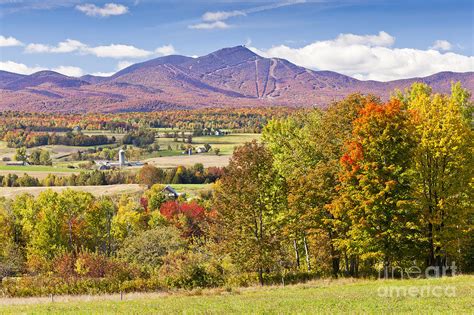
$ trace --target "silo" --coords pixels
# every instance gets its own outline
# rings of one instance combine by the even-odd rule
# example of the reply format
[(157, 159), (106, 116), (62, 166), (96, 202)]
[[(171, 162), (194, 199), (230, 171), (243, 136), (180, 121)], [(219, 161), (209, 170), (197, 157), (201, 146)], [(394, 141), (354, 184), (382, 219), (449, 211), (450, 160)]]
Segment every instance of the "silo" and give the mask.
[(119, 149), (119, 162), (120, 166), (124, 166), (126, 162), (125, 151), (121, 149), (120, 151)]

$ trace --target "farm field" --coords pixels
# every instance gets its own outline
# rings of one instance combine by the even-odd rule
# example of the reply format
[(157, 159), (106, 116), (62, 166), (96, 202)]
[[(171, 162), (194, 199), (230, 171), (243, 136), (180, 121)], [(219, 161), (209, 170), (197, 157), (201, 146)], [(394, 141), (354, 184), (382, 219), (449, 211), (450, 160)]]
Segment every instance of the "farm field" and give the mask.
[[(192, 146), (197, 147), (203, 146), (206, 143), (211, 145), (213, 151), (215, 148), (220, 150), (219, 155), (214, 154), (214, 151), (202, 154), (186, 155), (181, 152), (183, 151), (176, 148), (183, 144), (183, 142), (177, 142), (172, 138), (158, 138), (157, 142), (162, 148), (159, 152), (155, 152), (149, 157), (142, 161), (161, 168), (168, 168), (182, 166), (191, 166), (197, 163), (202, 163), (206, 167), (223, 167), (228, 165), (229, 159), (236, 147), (250, 141), (260, 139), (261, 134), (228, 134), (230, 135), (218, 136), (207, 136), (193, 137), (192, 142)], [(173, 150), (166, 150), (170, 145)]]
[(180, 193), (186, 193), (187, 196), (191, 196), (192, 197), (197, 195), (201, 192), (206, 191), (212, 189), (213, 185), (214, 184), (171, 184), (170, 186)]
[(187, 167), (192, 166), (197, 163), (202, 163), (204, 167), (223, 167), (228, 165), (230, 157), (229, 155), (220, 155), (220, 156), (204, 154), (198, 154), (194, 155), (164, 156), (162, 157), (150, 158), (143, 161), (144, 162), (160, 168), (170, 168), (174, 167), (183, 166)]
[[(212, 151), (208, 153), (200, 154), (195, 154), (191, 156), (183, 155), (180, 147), (184, 143), (181, 141), (175, 142), (173, 138), (165, 138), (161, 137), (156, 139), (156, 143), (160, 144), (161, 150), (145, 155), (142, 160), (158, 167), (167, 168), (176, 167), (181, 165), (186, 166), (191, 166), (197, 163), (201, 163), (206, 167), (222, 167), (227, 165), (229, 158), (235, 147), (252, 140), (260, 138), (260, 134), (230, 134), (222, 136), (211, 136), (193, 137), (192, 146), (197, 148), (207, 143), (211, 145), (212, 149), (220, 149), (219, 156)], [(109, 145), (84, 147), (59, 145), (46, 145), (27, 149), (28, 155), (34, 150), (47, 150), (50, 152), (54, 168), (49, 167), (48, 169), (40, 170), (40, 167), (33, 168), (27, 167), (20, 167), (16, 168), (0, 164), (0, 175), (4, 175), (10, 173), (20, 175), (26, 173), (41, 179), (48, 175), (46, 172), (57, 175), (63, 175), (68, 172), (78, 172), (78, 170), (69, 169), (65, 166), (73, 165), (76, 167), (85, 161), (65, 161), (64, 158), (76, 152), (86, 150), (89, 148), (110, 147), (115, 145)], [(0, 158), (8, 158), (13, 159), (16, 149), (7, 147), (5, 141), (0, 141)], [(84, 131), (85, 134), (92, 135), (104, 134), (108, 136), (114, 136), (119, 140), (124, 135), (103, 131)], [(168, 150), (169, 145), (173, 150)]]
[(30, 166), (14, 166), (0, 165), (0, 175), (4, 176), (10, 174), (14, 174), (18, 176), (23, 176), (25, 173), (33, 177), (35, 177), (41, 180), (48, 176), (48, 174), (52, 174), (58, 176), (68, 176), (72, 174), (78, 174), (80, 170), (63, 167), (45, 166), (28, 165)]
[(77, 170), (64, 167), (45, 166), (41, 165), (29, 165), (25, 166), (7, 165), (0, 165), (0, 171), (14, 171), (35, 172), (63, 172), (63, 173), (67, 172), (72, 173), (77, 172)]
[(227, 155), (231, 155), (235, 147), (244, 144), (245, 142), (249, 142), (255, 139), (256, 140), (260, 139), (261, 135), (259, 134), (231, 134), (223, 136), (205, 136), (193, 138), (193, 143), (196, 145), (208, 143), (214, 148), (219, 148), (221, 154)]
[(112, 196), (124, 194), (138, 193), (142, 193), (144, 189), (143, 187), (137, 184), (125, 184), (121, 185), (115, 185), (93, 186), (65, 186), (43, 187), (2, 187), (0, 190), (0, 197), (13, 198), (19, 195), (26, 193), (36, 196), (40, 194), (43, 191), (50, 189), (54, 191), (59, 192), (69, 188), (80, 191), (88, 192), (96, 196)]
[[(2, 187), (0, 190), (0, 197), (13, 198), (24, 193), (28, 193), (37, 196), (43, 191), (50, 189), (58, 192), (68, 188), (91, 193), (96, 196), (112, 196), (124, 194), (141, 193), (144, 191), (144, 187), (137, 184), (121, 184), (119, 185), (87, 186), (65, 186), (43, 187)], [(208, 190), (212, 188), (212, 184), (172, 184), (170, 186), (180, 193), (185, 193), (189, 196), (196, 196), (199, 192)]]
[[(89, 148), (100, 147), (107, 147), (112, 145), (85, 146), (77, 146), (55, 145), (47, 145), (43, 146), (39, 146), (27, 149), (27, 153), (30, 154), (34, 150), (42, 149), (49, 151), (54, 163), (54, 159), (63, 158), (61, 157), (67, 156), (78, 151), (83, 151)], [(12, 159), (15, 154), (16, 149), (7, 147), (6, 142), (0, 140), (0, 158), (7, 157)]]
[[(429, 313), (466, 314), (471, 313), (474, 306), (474, 276), (458, 276), (454, 278), (402, 280), (356, 280), (352, 279), (326, 280), (319, 280), (304, 284), (287, 286), (255, 287), (226, 290), (218, 289), (183, 291), (175, 293), (125, 294), (122, 302), (119, 295), (95, 296), (73, 296), (55, 297), (55, 302), (50, 302), (50, 298), (30, 298), (0, 299), (0, 314), (115, 314), (119, 313), (134, 314), (225, 314), (244, 313), (277, 314), (297, 313), (302, 314), (327, 313)], [(439, 287), (442, 292), (455, 292), (447, 294), (443, 293), (440, 296), (402, 293), (415, 288), (419, 289)], [(386, 288), (397, 288), (392, 292), (402, 292), (399, 297), (386, 294)]]
[[(230, 135), (218, 136), (200, 136), (192, 138), (192, 145), (196, 147), (202, 146), (207, 143), (211, 145), (212, 149), (219, 149), (221, 155), (231, 155), (235, 147), (241, 145), (246, 142), (260, 139), (261, 134), (228, 134)], [(169, 145), (174, 149), (184, 143), (181, 141), (176, 142), (173, 138), (158, 138), (156, 142), (161, 146), (163, 150), (159, 153), (161, 154), (166, 152), (165, 150)], [(176, 150), (175, 154), (181, 155), (181, 150)]]

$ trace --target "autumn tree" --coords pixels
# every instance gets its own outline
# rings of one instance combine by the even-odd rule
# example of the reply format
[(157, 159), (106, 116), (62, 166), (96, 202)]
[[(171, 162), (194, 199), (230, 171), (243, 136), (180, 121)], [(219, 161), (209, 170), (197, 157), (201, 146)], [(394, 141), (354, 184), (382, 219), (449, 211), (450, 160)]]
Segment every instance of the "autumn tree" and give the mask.
[(168, 254), (185, 247), (184, 242), (180, 236), (180, 232), (172, 226), (163, 226), (141, 232), (133, 237), (127, 238), (122, 247), (118, 252), (118, 257), (130, 262), (145, 266), (158, 267), (163, 264), (163, 258)]
[(427, 265), (440, 267), (447, 264), (448, 257), (454, 257), (458, 255), (460, 239), (469, 233), (473, 223), (473, 185), (472, 178), (474, 163), (473, 155), (472, 106), (469, 92), (463, 89), (459, 83), (452, 86), (451, 96), (433, 94), (430, 87), (424, 84), (416, 83), (403, 95), (398, 96), (408, 107), (412, 113), (414, 128), (414, 135), (417, 144), (413, 155), (416, 198), (423, 214), (423, 220), (426, 224), (425, 229), (425, 238), (427, 246)]
[(15, 242), (15, 218), (12, 212), (10, 202), (0, 197), (0, 227), (1, 225), (0, 234), (0, 278), (8, 276), (12, 276), (22, 271), (24, 267), (24, 256), (22, 252), (22, 248), (19, 244)]
[(151, 165), (147, 164), (140, 169), (140, 170), (137, 175), (137, 179), (139, 183), (145, 185), (149, 188), (160, 181), (164, 176), (163, 170)]
[(149, 211), (154, 211), (159, 210), (162, 204), (166, 201), (167, 197), (163, 191), (165, 187), (164, 185), (158, 184), (154, 184), (150, 189), (146, 190), (143, 196), (144, 200), (146, 203), (146, 209)]
[(16, 150), (16, 152), (14, 158), (15, 161), (20, 161), (25, 162), (29, 159), (28, 158), (26, 151), (26, 147), (21, 147)]
[(347, 150), (341, 159), (343, 169), (342, 176), (344, 192), (354, 201), (355, 207), (347, 211), (352, 224), (348, 233), (350, 239), (350, 250), (356, 254), (360, 254), (367, 259), (371, 258), (382, 260), (386, 269), (409, 252), (411, 239), (417, 233), (417, 217), (412, 205), (410, 178), (411, 155), (414, 145), (411, 134), (408, 114), (399, 101), (394, 100), (384, 105), (372, 103), (367, 104), (361, 112), (360, 117), (355, 120), (352, 140), (347, 145)]
[(123, 195), (120, 199), (118, 205), (118, 209), (116, 214), (112, 220), (112, 235), (119, 243), (124, 241), (128, 237), (133, 236), (142, 231), (146, 228), (147, 217), (144, 209), (140, 203), (131, 196)]
[(194, 201), (192, 202), (167, 201), (160, 206), (160, 213), (169, 223), (173, 225), (181, 231), (182, 236), (190, 240), (196, 239), (203, 236), (203, 226), (206, 221), (206, 210)]
[(259, 281), (263, 285), (264, 281), (263, 276), (264, 272), (274, 269), (280, 260), (281, 240), (281, 232), (279, 216), (285, 207), (286, 201), (285, 183), (273, 167), (273, 162), (271, 154), (263, 145), (253, 141), (236, 149), (227, 169), (224, 175), (217, 186), (213, 206), (216, 212), (216, 223), (213, 235), (220, 244), (218, 254), (226, 253), (245, 271), (257, 272)]
[(108, 197), (103, 197), (96, 199), (88, 206), (83, 215), (84, 221), (86, 223), (81, 230), (81, 235), (82, 245), (86, 248), (92, 251), (110, 255), (113, 249), (114, 241), (112, 234), (112, 221), (116, 213), (116, 207), (112, 200)]
[[(332, 273), (335, 277), (339, 273), (340, 255), (340, 247), (337, 243), (339, 233), (347, 230), (347, 225), (339, 224), (343, 216), (339, 214), (335, 215), (332, 205), (339, 195), (336, 189), (338, 185), (339, 160), (343, 152), (344, 144), (352, 135), (352, 122), (358, 115), (361, 108), (368, 102), (378, 102), (377, 97), (354, 94), (341, 101), (333, 103), (324, 111), (315, 110), (283, 119), (273, 120), (264, 128), (263, 139), (272, 153), (275, 167), (286, 180), (288, 187), (288, 210), (285, 214), (285, 230), (293, 239), (297, 266), (300, 263), (299, 244), (301, 239), (306, 258), (306, 265), (310, 271), (309, 247), (307, 240), (307, 235), (312, 239), (315, 247), (321, 252), (321, 248), (326, 248), (329, 256)], [(321, 257), (324, 261), (327, 257)]]
[(63, 226), (62, 231), (66, 231), (68, 244), (67, 249), (70, 251), (80, 249), (82, 242), (82, 229), (89, 223), (85, 221), (85, 212), (91, 207), (94, 198), (92, 194), (73, 190), (71, 189), (67, 189), (59, 195), (58, 206), (59, 213), (63, 216), (59, 218)]

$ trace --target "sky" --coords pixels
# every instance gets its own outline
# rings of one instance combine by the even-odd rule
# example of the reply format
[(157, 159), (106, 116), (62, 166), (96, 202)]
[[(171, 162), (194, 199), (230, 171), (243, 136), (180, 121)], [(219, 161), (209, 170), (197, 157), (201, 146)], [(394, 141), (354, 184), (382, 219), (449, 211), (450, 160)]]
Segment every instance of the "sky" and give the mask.
[(282, 0), (249, 0), (245, 1), (227, 0), (212, 1), (208, 0), (88, 0), (0, 0), (0, 70), (28, 74), (47, 69), (73, 76), (89, 74), (107, 76), (131, 64), (171, 54), (201, 56), (225, 47), (244, 45), (261, 56), (284, 58), (298, 65), (315, 70), (331, 70), (363, 80), (375, 80), (386, 81), (412, 77), (427, 76), (441, 71), (474, 72), (474, 1), (454, 0)]

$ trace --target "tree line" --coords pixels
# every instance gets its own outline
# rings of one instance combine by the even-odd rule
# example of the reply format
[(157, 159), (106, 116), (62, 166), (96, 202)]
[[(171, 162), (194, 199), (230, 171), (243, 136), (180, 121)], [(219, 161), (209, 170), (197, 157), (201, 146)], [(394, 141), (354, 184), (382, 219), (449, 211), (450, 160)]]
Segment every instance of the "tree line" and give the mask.
[(170, 110), (153, 112), (117, 113), (106, 114), (102, 113), (78, 114), (48, 113), (29, 113), (8, 111), (0, 113), (0, 135), (3, 139), (4, 134), (10, 131), (51, 132), (81, 130), (107, 130), (119, 133), (125, 133), (136, 130), (155, 128), (169, 128), (179, 130), (188, 130), (225, 129), (248, 133), (260, 132), (267, 122), (274, 117), (285, 117), (299, 110), (290, 108), (274, 107), (272, 108), (244, 108), (240, 109), (216, 108), (189, 110)]
[(24, 147), (28, 148), (47, 145), (85, 146), (103, 145), (115, 143), (116, 139), (113, 137), (109, 138), (104, 135), (85, 135), (80, 132), (68, 132), (63, 135), (52, 133), (36, 132), (21, 130), (17, 130), (13, 131), (7, 131), (4, 135), (2, 139), (7, 142), (7, 146), (13, 148), (19, 148)]
[(4, 187), (34, 187), (73, 186), (96, 186), (126, 184), (141, 184), (150, 187), (156, 184), (204, 184), (213, 183), (221, 177), (223, 173), (223, 168), (217, 167), (211, 167), (205, 168), (201, 163), (197, 163), (190, 167), (179, 166), (174, 168), (162, 169), (149, 165), (145, 165), (137, 172), (129, 172), (118, 169), (103, 171), (98, 170), (88, 171), (83, 171), (78, 174), (73, 174), (66, 176), (52, 174), (48, 174), (45, 178), (39, 179), (26, 173), (20, 176), (15, 174), (0, 175), (0, 185)]
[[(274, 272), (283, 264), (293, 264), (308, 271), (319, 268), (330, 270), (333, 276), (347, 275), (351, 276), (376, 275), (378, 271), (410, 266), (414, 263), (421, 267), (432, 267), (439, 271), (455, 262), (463, 272), (474, 271), (473, 142), (472, 106), (469, 93), (458, 84), (453, 84), (451, 95), (433, 94), (430, 87), (424, 84), (417, 83), (404, 93), (399, 91), (386, 103), (373, 96), (353, 95), (323, 111), (315, 110), (308, 114), (270, 121), (263, 131), (263, 143), (250, 143), (237, 150), (216, 189), (214, 207), (217, 212), (217, 233), (220, 253), (229, 255), (243, 268), (257, 272), (262, 284), (264, 274)], [(300, 258), (306, 256), (304, 264)]]

